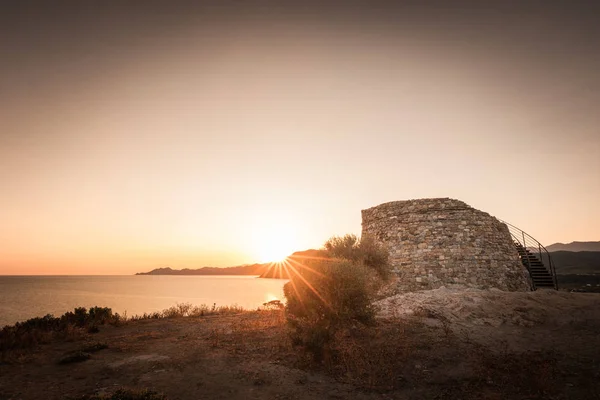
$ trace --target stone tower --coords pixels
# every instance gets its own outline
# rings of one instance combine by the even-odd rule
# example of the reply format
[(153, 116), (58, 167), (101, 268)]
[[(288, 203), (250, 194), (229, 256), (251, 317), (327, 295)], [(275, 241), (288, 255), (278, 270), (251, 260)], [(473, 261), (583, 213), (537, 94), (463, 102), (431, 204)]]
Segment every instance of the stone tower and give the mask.
[(527, 270), (522, 264), (509, 232), (507, 226), (485, 212), (477, 210), (458, 200), (446, 198), (436, 198), (391, 202), (382, 204), (362, 211), (362, 234), (370, 236), (385, 244), (390, 253), (390, 260), (395, 273), (398, 277), (398, 289), (408, 291), (431, 289), (455, 284), (482, 289), (496, 288), (506, 291), (528, 291), (531, 287)]

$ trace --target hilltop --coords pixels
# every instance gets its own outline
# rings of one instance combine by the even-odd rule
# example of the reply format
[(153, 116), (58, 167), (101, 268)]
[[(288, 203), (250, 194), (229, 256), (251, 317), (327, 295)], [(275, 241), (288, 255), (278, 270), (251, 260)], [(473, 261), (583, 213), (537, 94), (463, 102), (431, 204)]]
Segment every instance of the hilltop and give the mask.
[(562, 243), (555, 243), (546, 247), (546, 249), (550, 252), (565, 251), (574, 252), (589, 251), (600, 252), (600, 241), (588, 241), (582, 242), (578, 241), (574, 241), (566, 244)]
[[(288, 269), (281, 267), (282, 263), (270, 262), (268, 263), (259, 263), (228, 267), (218, 268), (220, 267), (204, 267), (197, 269), (191, 269), (187, 268), (179, 270), (168, 267), (154, 269), (148, 272), (139, 272), (134, 275), (247, 275), (258, 276), (262, 278), (289, 279), (289, 274)], [(322, 250), (309, 249), (304, 251), (296, 251), (286, 258), (292, 264), (306, 258), (324, 257), (324, 254)]]
[(204, 267), (197, 269), (173, 269), (169, 267), (155, 269), (148, 272), (139, 272), (134, 275), (262, 275), (266, 270), (268, 264), (252, 264), (250, 265), (245, 265), (221, 268), (215, 267)]

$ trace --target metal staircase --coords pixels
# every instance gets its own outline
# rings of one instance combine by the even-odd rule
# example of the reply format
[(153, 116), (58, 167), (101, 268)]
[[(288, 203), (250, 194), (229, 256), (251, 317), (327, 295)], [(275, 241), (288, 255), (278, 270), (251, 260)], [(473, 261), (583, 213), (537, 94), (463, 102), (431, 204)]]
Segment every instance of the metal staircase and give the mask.
[(542, 244), (528, 234), (513, 225), (501, 220), (498, 220), (507, 226), (512, 237), (516, 248), (522, 262), (529, 272), (531, 278), (533, 290), (542, 289), (553, 289), (558, 290), (555, 267), (550, 254)]

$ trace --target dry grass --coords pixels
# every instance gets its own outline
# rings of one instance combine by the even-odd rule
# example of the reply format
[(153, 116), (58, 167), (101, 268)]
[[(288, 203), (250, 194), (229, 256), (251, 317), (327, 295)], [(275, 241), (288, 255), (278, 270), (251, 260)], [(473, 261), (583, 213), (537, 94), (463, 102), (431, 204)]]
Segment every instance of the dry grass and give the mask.
[(80, 307), (59, 317), (55, 317), (51, 315), (35, 318), (10, 326), (5, 326), (0, 332), (0, 361), (10, 363), (15, 362), (27, 356), (31, 349), (35, 348), (39, 345), (50, 343), (54, 341), (74, 341), (81, 340), (99, 331), (98, 326), (107, 324), (118, 326), (131, 322), (150, 319), (164, 319), (221, 315), (230, 315), (244, 313), (249, 311), (237, 305), (225, 306), (219, 306), (215, 304), (211, 307), (204, 305), (196, 306), (189, 303), (180, 303), (162, 311), (129, 317), (113, 313), (111, 309), (102, 307), (93, 307), (88, 310)]
[(554, 352), (529, 351), (524, 353), (509, 352), (506, 347), (490, 348), (466, 342), (463, 337), (457, 336), (443, 322), (433, 326), (424, 323), (425, 317), (413, 317), (404, 319), (380, 320), (376, 327), (358, 326), (337, 333), (330, 351), (321, 366), (337, 380), (352, 384), (364, 390), (383, 392), (406, 389), (417, 382), (421, 385), (436, 387), (437, 399), (452, 399), (456, 398), (471, 399), (517, 398), (540, 399), (553, 398), (559, 395), (565, 381)]
[(134, 321), (150, 319), (178, 318), (191, 317), (201, 317), (215, 315), (237, 314), (249, 311), (238, 305), (220, 306), (216, 306), (216, 303), (209, 307), (208, 305), (204, 304), (197, 306), (190, 303), (177, 303), (176, 305), (158, 312), (149, 313), (145, 313), (141, 315), (136, 315), (129, 317), (125, 317), (125, 321)]
[(408, 337), (405, 325), (382, 320), (377, 327), (358, 326), (341, 331), (337, 333), (330, 352), (324, 363), (328, 372), (337, 378), (365, 389), (378, 390), (392, 390), (403, 386), (406, 378), (399, 372), (405, 368), (407, 360), (413, 355), (412, 342)]
[(89, 353), (93, 353), (109, 348), (108, 344), (99, 342), (94, 342), (96, 343), (91, 343), (86, 345), (82, 347), (81, 351)]
[(477, 377), (476, 381), (489, 389), (495, 389), (515, 396), (520, 395), (525, 395), (529, 398), (547, 399), (559, 394), (562, 384), (559, 378), (560, 373), (556, 354), (552, 351), (528, 351), (518, 354), (508, 352), (505, 347), (500, 346), (500, 350), (492, 351), (488, 348), (475, 345), (467, 355), (473, 368), (473, 375)]
[[(159, 321), (139, 324), (139, 329), (134, 322), (123, 330), (128, 342), (139, 351), (147, 351), (162, 340), (169, 342), (172, 338), (171, 325), (185, 333), (181, 343), (195, 349), (205, 345), (200, 354), (207, 354), (207, 360), (217, 356), (226, 361), (220, 368), (243, 365), (231, 376), (242, 377), (258, 386), (265, 385), (276, 391), (277, 373), (305, 370), (307, 376), (325, 374), (374, 398), (382, 392), (389, 392), (390, 397), (445, 399), (530, 399), (565, 398), (565, 387), (571, 383), (576, 394), (570, 398), (598, 398), (598, 370), (597, 359), (592, 353), (586, 363), (572, 364), (574, 355), (541, 351), (516, 351), (501, 340), (494, 346), (476, 344), (457, 329), (451, 330), (437, 313), (424, 309), (417, 310), (416, 315), (402, 318), (377, 319), (377, 326), (350, 325), (336, 332), (332, 345), (322, 362), (316, 362), (304, 353), (295, 351), (290, 339), (290, 333), (283, 310), (279, 309), (240, 312), (228, 307), (224, 314), (194, 315), (192, 307), (177, 305), (176, 312), (165, 313), (163, 318), (191, 318), (185, 321)], [(92, 342), (72, 349), (87, 352), (104, 347), (103, 343)], [(122, 345), (110, 342), (112, 351), (124, 351)], [(116, 399), (121, 397), (103, 397), (107, 399)], [(114, 336), (116, 331), (105, 332)]]
[(82, 400), (168, 400), (165, 396), (159, 393), (153, 391), (147, 390), (118, 389), (111, 394), (103, 395), (85, 396), (79, 399)]
[(216, 327), (211, 331), (210, 338), (213, 347), (218, 347), (226, 350), (235, 355), (249, 355), (258, 354), (270, 358), (278, 359), (289, 356), (293, 352), (283, 310), (282, 309), (248, 312), (233, 320), (229, 324), (225, 324)]

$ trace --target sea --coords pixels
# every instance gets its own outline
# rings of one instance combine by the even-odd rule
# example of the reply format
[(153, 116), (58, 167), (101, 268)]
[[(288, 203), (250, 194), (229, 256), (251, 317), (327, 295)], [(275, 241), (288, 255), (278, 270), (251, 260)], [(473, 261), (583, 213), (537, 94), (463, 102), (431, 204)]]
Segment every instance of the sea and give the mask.
[(115, 312), (130, 316), (163, 310), (179, 303), (190, 303), (194, 305), (206, 304), (212, 306), (236, 305), (249, 309), (254, 309), (271, 300), (283, 300), (283, 287), (287, 280), (279, 279), (265, 279), (254, 276), (162, 276), (141, 275), (143, 276), (0, 276), (0, 327), (29, 319), (49, 314), (59, 316), (78, 307), (88, 307), (98, 306), (111, 308)]

